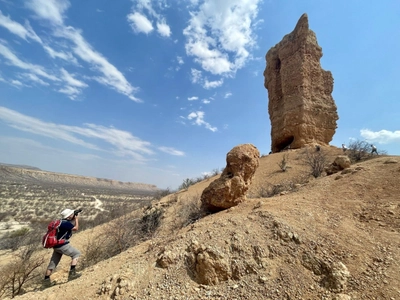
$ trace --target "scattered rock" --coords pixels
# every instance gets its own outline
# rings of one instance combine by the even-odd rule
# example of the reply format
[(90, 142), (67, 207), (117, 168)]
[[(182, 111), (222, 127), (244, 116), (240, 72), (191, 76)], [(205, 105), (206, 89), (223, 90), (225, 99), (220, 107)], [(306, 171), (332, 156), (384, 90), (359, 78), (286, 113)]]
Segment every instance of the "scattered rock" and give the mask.
[(341, 292), (345, 290), (347, 282), (347, 280), (350, 275), (350, 274), (346, 266), (341, 262), (337, 262), (335, 263), (334, 263), (329, 267), (328, 272), (322, 281), (323, 286), (334, 292)]
[(389, 159), (385, 161), (384, 164), (394, 164), (398, 163), (398, 161), (394, 159)]

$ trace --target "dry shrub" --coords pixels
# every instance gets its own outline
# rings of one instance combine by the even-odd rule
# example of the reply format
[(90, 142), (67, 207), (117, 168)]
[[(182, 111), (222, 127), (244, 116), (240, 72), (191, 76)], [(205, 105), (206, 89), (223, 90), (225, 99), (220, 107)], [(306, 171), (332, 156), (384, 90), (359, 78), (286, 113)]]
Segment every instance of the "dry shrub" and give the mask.
[(315, 177), (316, 178), (321, 177), (327, 165), (327, 157), (325, 153), (322, 150), (318, 151), (312, 152), (307, 149), (305, 151), (305, 159), (304, 157), (305, 164), (309, 166), (311, 170), (311, 175)]
[(202, 208), (200, 198), (201, 198), (200, 194), (196, 194), (186, 198), (186, 199), (181, 200), (182, 205), (180, 207), (178, 212), (178, 216), (177, 220), (178, 222), (177, 226), (180, 227), (184, 227), (193, 223), (200, 219), (206, 215), (206, 211)]
[(39, 249), (36, 243), (22, 247), (13, 253), (9, 263), (3, 267), (0, 276), (0, 297), (9, 297), (13, 298), (16, 296), (24, 293), (24, 288), (30, 283), (42, 275), (41, 272), (41, 267), (44, 263), (44, 257), (37, 250)]
[(141, 236), (145, 238), (146, 239), (151, 238), (160, 225), (163, 213), (163, 211), (161, 208), (150, 206), (148, 206), (145, 211), (143, 216), (139, 222), (140, 226)]
[(306, 184), (309, 180), (309, 176), (305, 175), (301, 175), (303, 176), (298, 176), (291, 179), (283, 181), (277, 184), (274, 184), (266, 182), (254, 192), (248, 195), (249, 198), (267, 198), (272, 197), (279, 194), (283, 192), (296, 192), (300, 186)]

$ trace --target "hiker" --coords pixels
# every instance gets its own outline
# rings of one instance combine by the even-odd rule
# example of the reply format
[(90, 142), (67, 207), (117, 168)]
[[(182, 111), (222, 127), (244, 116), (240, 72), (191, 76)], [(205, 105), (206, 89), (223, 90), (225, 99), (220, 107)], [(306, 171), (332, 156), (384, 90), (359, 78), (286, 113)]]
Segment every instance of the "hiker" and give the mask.
[(80, 255), (80, 251), (71, 246), (69, 240), (72, 235), (72, 231), (77, 231), (79, 228), (78, 214), (74, 210), (70, 209), (64, 209), (61, 213), (62, 218), (58, 233), (57, 234), (57, 239), (65, 239), (65, 243), (53, 247), (53, 253), (46, 271), (43, 286), (48, 287), (52, 285), (50, 280), (50, 276), (60, 261), (64, 254), (72, 258), (71, 265), (68, 277), (68, 280), (72, 280), (81, 276), (81, 274), (77, 273), (75, 267), (76, 269), (77, 262)]
[(376, 146), (375, 147), (372, 143), (371, 146), (371, 154), (377, 153), (375, 154), (379, 155), (378, 154)]
[(342, 144), (342, 148), (343, 152), (346, 152), (347, 148), (345, 144)]

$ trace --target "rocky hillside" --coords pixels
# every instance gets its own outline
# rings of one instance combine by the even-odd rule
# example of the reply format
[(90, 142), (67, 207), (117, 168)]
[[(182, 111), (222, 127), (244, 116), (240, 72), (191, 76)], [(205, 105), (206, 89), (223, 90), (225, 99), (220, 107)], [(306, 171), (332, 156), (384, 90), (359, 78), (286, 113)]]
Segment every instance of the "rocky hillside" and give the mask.
[(32, 183), (67, 185), (82, 186), (104, 188), (111, 188), (132, 190), (151, 191), (156, 191), (159, 189), (154, 185), (142, 183), (124, 182), (107, 179), (74, 175), (44, 171), (4, 165), (0, 165), (0, 182), (6, 183), (10, 183), (14, 182), (21, 183), (27, 182)]
[[(185, 223), (186, 211), (215, 177), (199, 183), (184, 191), (168, 196), (152, 204), (163, 211), (161, 226), (152, 238), (118, 255), (83, 270), (81, 278), (43, 290), (37, 290), (18, 297), (16, 299), (55, 299), (62, 295), (64, 299), (324, 299), (348, 300), (353, 299), (400, 299), (400, 157), (377, 156), (372, 159), (352, 165), (349, 171), (315, 179), (308, 176), (309, 170), (304, 161), (304, 148), (262, 157), (246, 201), (239, 206), (204, 217), (191, 224)], [(72, 243), (82, 250), (84, 257), (88, 238), (101, 231), (100, 227), (89, 232), (85, 231), (75, 235)], [(68, 259), (63, 258), (62, 263), (52, 278), (59, 283), (64, 282), (68, 271)], [(330, 161), (342, 151), (333, 147), (321, 147)], [(287, 153), (288, 168), (286, 172), (281, 171), (278, 164)], [(50, 259), (51, 252), (43, 252)]]

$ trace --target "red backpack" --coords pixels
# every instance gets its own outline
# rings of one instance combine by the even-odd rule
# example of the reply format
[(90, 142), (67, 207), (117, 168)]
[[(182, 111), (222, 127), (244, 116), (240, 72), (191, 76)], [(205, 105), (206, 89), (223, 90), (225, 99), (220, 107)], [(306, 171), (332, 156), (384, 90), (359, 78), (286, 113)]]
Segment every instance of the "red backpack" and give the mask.
[(47, 232), (42, 238), (42, 244), (44, 248), (52, 248), (55, 246), (64, 244), (67, 240), (62, 238), (61, 239), (57, 239), (57, 235), (59, 231), (59, 227), (61, 224), (62, 220), (54, 220), (49, 223)]

